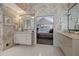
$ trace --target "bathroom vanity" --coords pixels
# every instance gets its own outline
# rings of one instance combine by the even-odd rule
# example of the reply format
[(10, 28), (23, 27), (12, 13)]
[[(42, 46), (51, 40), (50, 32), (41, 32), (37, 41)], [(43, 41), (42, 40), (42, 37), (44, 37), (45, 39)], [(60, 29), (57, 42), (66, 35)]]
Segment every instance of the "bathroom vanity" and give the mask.
[(69, 56), (79, 56), (79, 34), (77, 33), (71, 33), (58, 31), (56, 35), (56, 39), (58, 40), (58, 44), (62, 51), (63, 51), (64, 55)]
[(32, 34), (33, 36), (33, 31), (32, 30), (28, 30), (26, 31), (16, 31), (15, 34), (15, 41), (14, 39), (15, 44), (21, 44), (28, 45), (32, 45), (33, 43), (33, 38)]
[(19, 26), (15, 32), (15, 33), (14, 37), (15, 35), (14, 43), (17, 44), (30, 45), (32, 45), (33, 44), (35, 40), (34, 41), (35, 35), (35, 22), (34, 15), (30, 14), (27, 15), (27, 14), (23, 15), (22, 15), (20, 20), (18, 20), (22, 22), (19, 23)]

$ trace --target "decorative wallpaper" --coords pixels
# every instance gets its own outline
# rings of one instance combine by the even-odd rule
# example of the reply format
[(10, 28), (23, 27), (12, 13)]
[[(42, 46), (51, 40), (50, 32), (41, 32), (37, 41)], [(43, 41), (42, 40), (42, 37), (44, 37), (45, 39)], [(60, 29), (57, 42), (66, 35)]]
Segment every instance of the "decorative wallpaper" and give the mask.
[[(48, 15), (46, 16), (51, 15), (55, 16), (54, 17), (54, 27), (55, 31), (54, 32), (58, 30), (60, 30), (60, 23), (59, 22), (61, 17), (65, 12), (66, 10), (67, 12), (68, 6), (67, 4), (61, 4), (49, 3), (51, 4), (47, 3), (38, 3), (36, 4), (31, 4), (29, 8), (25, 10), (27, 11), (25, 12), (31, 13), (35, 13), (36, 18), (38, 16), (43, 16)], [(13, 45), (14, 45), (13, 42), (14, 37), (12, 36), (14, 36), (13, 31), (15, 30), (12, 29), (12, 25), (5, 25), (4, 27), (3, 22), (3, 12), (2, 7), (3, 7), (1, 3), (0, 5), (0, 48), (5, 49), (9, 48), (10, 47)], [(55, 39), (55, 33), (54, 34), (54, 40)], [(53, 41), (55, 42), (53, 43), (56, 43), (56, 40)], [(34, 35), (36, 35), (35, 33)], [(9, 28), (9, 26), (10, 26), (10, 27)]]
[[(14, 45), (13, 43), (13, 39), (14, 39), (14, 34), (13, 34), (14, 32), (13, 32), (13, 26), (12, 26), (12, 23), (9, 24), (8, 23), (5, 23), (5, 21), (6, 19), (4, 15), (5, 15), (5, 12), (3, 11), (3, 5), (2, 4), (0, 4), (0, 50), (4, 50)], [(8, 22), (8, 19), (7, 19)], [(3, 15), (4, 14), (4, 15)], [(3, 19), (4, 18), (4, 19)]]
[(2, 8), (2, 4), (0, 4), (0, 49), (1, 51), (3, 44), (2, 46), (3, 41), (2, 43), (3, 36), (2, 38), (3, 34), (3, 15)]
[[(66, 12), (68, 8), (68, 4), (62, 3), (57, 4), (59, 3), (35, 3), (37, 4), (31, 3), (33, 4), (30, 4), (31, 13), (35, 13), (35, 17), (41, 16), (45, 16), (52, 15), (54, 16), (54, 30), (55, 28), (54, 33), (54, 39), (56, 38), (55, 33), (57, 30), (61, 30), (60, 19), (65, 12)], [(56, 40), (54, 40), (54, 42), (56, 45)], [(26, 10), (26, 13), (28, 10), (30, 9)]]

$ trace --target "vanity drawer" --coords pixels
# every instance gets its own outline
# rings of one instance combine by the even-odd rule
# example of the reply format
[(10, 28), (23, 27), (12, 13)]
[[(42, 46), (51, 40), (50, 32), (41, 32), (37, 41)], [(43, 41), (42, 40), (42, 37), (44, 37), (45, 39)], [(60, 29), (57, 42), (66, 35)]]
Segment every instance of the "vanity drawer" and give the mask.
[(27, 39), (26, 42), (27, 45), (32, 45), (32, 40)]
[(17, 44), (21, 44), (30, 45), (32, 44), (32, 37), (31, 32), (26, 32), (28, 31), (24, 32), (19, 32), (15, 33), (15, 38), (14, 42)]

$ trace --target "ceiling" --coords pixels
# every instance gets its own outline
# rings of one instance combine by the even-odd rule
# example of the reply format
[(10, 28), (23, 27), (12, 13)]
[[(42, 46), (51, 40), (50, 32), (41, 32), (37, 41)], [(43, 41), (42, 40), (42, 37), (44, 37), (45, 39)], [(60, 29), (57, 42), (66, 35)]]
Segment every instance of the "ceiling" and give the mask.
[[(21, 14), (26, 14), (26, 12), (16, 4), (12, 3), (6, 3), (2, 5), (6, 6), (4, 7), (8, 7), (15, 11), (18, 15)], [(24, 5), (25, 4), (22, 5), (23, 7)], [(21, 4), (19, 4), (20, 5), (21, 7)]]
[(24, 10), (29, 9), (27, 8), (31, 5), (28, 3), (16, 3), (17, 6)]
[(23, 10), (28, 14), (34, 14), (35, 10), (35, 8), (33, 8), (34, 4), (35, 3), (16, 3), (17, 6)]

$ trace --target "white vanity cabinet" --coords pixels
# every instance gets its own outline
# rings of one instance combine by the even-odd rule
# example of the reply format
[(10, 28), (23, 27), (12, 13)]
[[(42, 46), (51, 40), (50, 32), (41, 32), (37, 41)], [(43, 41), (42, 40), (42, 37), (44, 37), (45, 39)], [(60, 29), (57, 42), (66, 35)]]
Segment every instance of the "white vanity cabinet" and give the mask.
[(61, 32), (57, 32), (56, 37), (57, 41), (58, 39), (58, 44), (59, 46), (62, 50), (64, 54), (64, 55), (69, 56), (79, 56), (79, 34), (69, 33), (65, 32), (67, 33), (63, 32), (65, 33)]
[(15, 32), (15, 36), (14, 43), (17, 44), (21, 44), (28, 45), (32, 45), (32, 38), (33, 40), (32, 35), (32, 31), (28, 30), (30, 31), (17, 31)]

